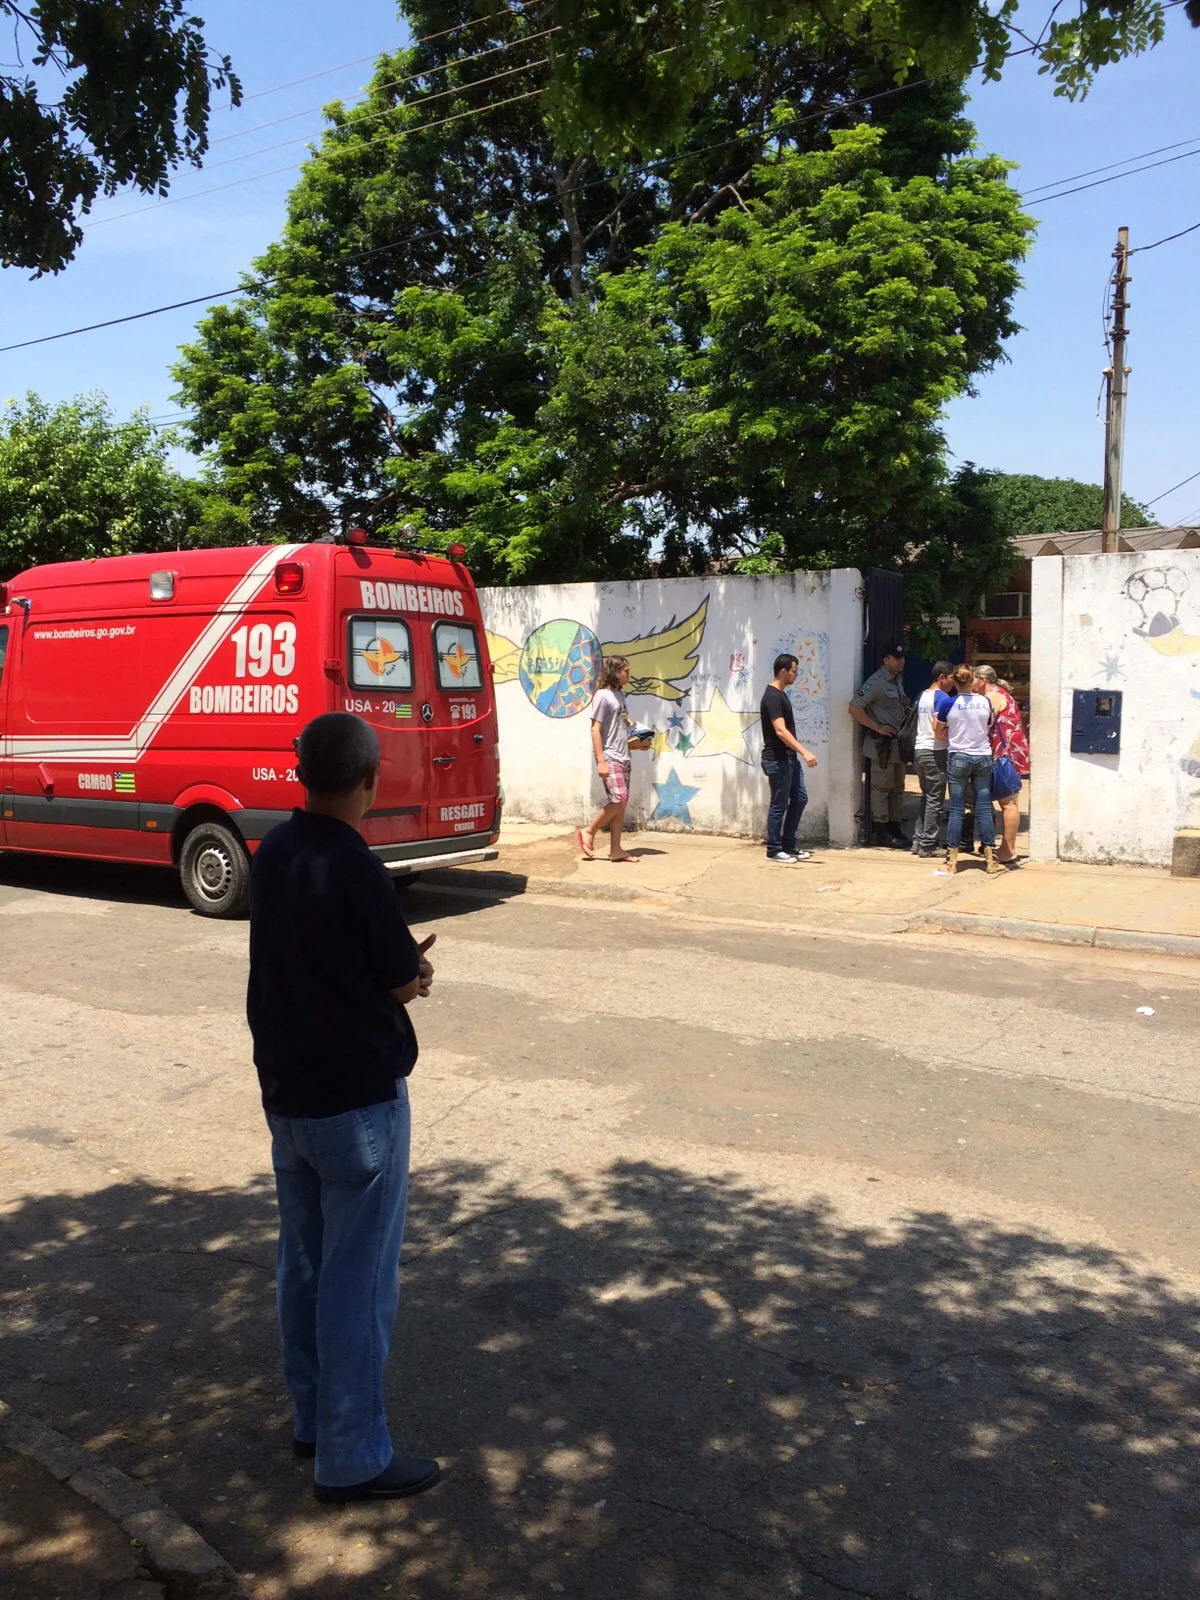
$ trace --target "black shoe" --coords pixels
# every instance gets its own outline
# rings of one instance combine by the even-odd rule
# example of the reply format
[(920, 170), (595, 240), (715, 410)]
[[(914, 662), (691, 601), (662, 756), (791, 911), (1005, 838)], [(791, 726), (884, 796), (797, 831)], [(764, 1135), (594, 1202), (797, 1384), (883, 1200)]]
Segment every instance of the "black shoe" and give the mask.
[(293, 1436), (292, 1445), (292, 1452), (295, 1457), (303, 1459), (315, 1459), (316, 1449), (315, 1442), (302, 1440)]
[(394, 1454), (387, 1468), (373, 1479), (355, 1485), (343, 1486), (327, 1486), (314, 1481), (312, 1494), (319, 1503), (333, 1504), (400, 1498), (418, 1494), (434, 1486), (441, 1477), (440, 1465), (435, 1459)]
[(899, 824), (889, 824), (883, 842), (891, 848), (909, 850), (911, 844), (904, 834)]

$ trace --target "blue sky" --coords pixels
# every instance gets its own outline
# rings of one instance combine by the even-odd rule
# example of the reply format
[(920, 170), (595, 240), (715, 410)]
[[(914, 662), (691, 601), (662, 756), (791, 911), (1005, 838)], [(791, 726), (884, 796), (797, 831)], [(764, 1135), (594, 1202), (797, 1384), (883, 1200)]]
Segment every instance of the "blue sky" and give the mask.
[[(1106, 70), (1084, 103), (1063, 102), (1024, 60), (1013, 63), (1000, 84), (977, 84), (971, 108), (982, 147), (1019, 163), (1017, 185), (1028, 190), (1180, 141), (1195, 139), (1197, 155), (1027, 209), (1041, 221), (1016, 309), (1024, 331), (1009, 344), (1009, 362), (980, 379), (977, 396), (954, 403), (947, 418), (947, 438), (956, 458), (997, 468), (1100, 480), (1103, 441), (1095, 404), (1105, 354), (1100, 330), (1102, 293), (1118, 225), (1128, 224), (1135, 248), (1200, 221), (1200, 111), (1191, 110), (1200, 58), (1200, 38), (1174, 11), (1165, 44), (1147, 56)], [(14, 270), (0, 274), (0, 344), (232, 287), (242, 269), (281, 229), (287, 192), (321, 119), (316, 108), (335, 98), (355, 99), (371, 72), (371, 55), (404, 40), (392, 0), (353, 0), (334, 9), (312, 0), (270, 5), (261, 0), (211, 0), (201, 8), (211, 45), (234, 56), (248, 99), (237, 113), (217, 112), (207, 167), (178, 177), (167, 206), (130, 193), (97, 204), (78, 260), (61, 275), (33, 282)], [(1146, 501), (1200, 468), (1200, 317), (1196, 297), (1200, 232), (1133, 259), (1126, 490)], [(0, 399), (35, 389), (54, 402), (90, 388), (104, 389), (121, 415), (145, 405), (155, 417), (172, 413), (170, 363), (204, 308), (196, 307), (0, 357)], [(1151, 508), (1163, 521), (1200, 520), (1200, 477)], [(243, 131), (303, 111), (308, 114), (252, 134)], [(286, 170), (217, 188), (279, 167)], [(314, 80), (266, 93), (318, 72)]]

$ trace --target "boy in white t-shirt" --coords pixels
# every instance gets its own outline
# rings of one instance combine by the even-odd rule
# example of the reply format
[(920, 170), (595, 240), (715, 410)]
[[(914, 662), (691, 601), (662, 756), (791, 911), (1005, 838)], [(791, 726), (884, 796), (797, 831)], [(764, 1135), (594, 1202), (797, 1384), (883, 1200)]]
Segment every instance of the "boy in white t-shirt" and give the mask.
[(939, 734), (936, 724), (944, 725), (954, 691), (953, 664), (944, 660), (935, 663), (931, 685), (919, 696), (914, 765), (921, 787), (922, 803), (914, 834), (912, 852), (923, 858), (936, 856), (938, 831), (945, 819), (946, 807), (948, 737), (944, 731)]

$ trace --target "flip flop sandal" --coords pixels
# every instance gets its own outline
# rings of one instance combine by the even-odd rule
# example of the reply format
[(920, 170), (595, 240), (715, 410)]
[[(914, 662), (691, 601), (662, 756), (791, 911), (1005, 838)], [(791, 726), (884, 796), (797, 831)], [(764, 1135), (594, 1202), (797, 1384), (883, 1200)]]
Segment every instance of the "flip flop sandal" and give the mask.
[(594, 850), (588, 847), (583, 830), (578, 828), (576, 836), (578, 847), (584, 859), (589, 860), (594, 860)]

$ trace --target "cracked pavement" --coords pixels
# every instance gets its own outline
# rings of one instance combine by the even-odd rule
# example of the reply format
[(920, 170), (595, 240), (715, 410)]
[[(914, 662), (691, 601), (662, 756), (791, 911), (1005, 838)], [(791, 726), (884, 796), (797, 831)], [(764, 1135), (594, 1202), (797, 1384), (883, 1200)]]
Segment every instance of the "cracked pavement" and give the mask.
[(1196, 1445), (1200, 1441), (1199, 974), (1187, 961), (938, 938), (797, 935), (656, 910), (533, 900), (492, 903), (415, 889), (407, 896), (413, 923), (437, 934), (435, 996), (414, 1009), (423, 1052), (413, 1079), (414, 1167), (403, 1299), (387, 1384), (397, 1443), (443, 1457), (446, 1481), (416, 1502), (319, 1509), (291, 1455), (273, 1317), (273, 1201), (266, 1139), (244, 1030), (245, 928), (195, 919), (165, 877), (115, 868), (0, 859), (0, 1393), (151, 1485), (233, 1563), (257, 1600), (389, 1595), (395, 1600), (774, 1598), (1177, 1597), (1200, 1585)]

